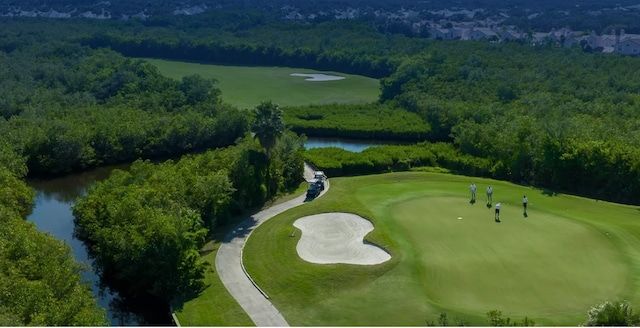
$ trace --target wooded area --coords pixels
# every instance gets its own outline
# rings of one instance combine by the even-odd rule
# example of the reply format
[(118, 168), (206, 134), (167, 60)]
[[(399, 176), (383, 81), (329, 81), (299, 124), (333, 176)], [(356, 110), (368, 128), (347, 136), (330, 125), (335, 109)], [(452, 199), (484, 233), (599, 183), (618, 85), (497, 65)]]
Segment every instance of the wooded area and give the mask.
[[(0, 171), (2, 179), (2, 228), (0, 269), (10, 289), (0, 289), (1, 304), (11, 309), (0, 321), (12, 325), (100, 325), (105, 317), (79, 279), (79, 268), (72, 260), (67, 247), (23, 221), (31, 209), (34, 195), (20, 179), (27, 175), (46, 176), (78, 171), (94, 166), (146, 159), (174, 158), (187, 153), (211, 151), (160, 164), (138, 161), (129, 172), (118, 172), (92, 190), (74, 209), (79, 237), (86, 242), (102, 273), (126, 294), (149, 293), (167, 300), (186, 297), (201, 287), (201, 276), (207, 265), (199, 260), (198, 249), (218, 224), (299, 184), (304, 156), (333, 176), (404, 170), (417, 166), (440, 166), (464, 174), (484, 176), (612, 201), (640, 204), (640, 63), (637, 58), (584, 53), (579, 49), (560, 49), (545, 45), (534, 47), (517, 44), (430, 41), (380, 32), (360, 21), (306, 23), (263, 21), (260, 16), (231, 14), (214, 21), (172, 19), (165, 22), (2, 19), (0, 38), (0, 116)], [(421, 142), (413, 145), (380, 147), (357, 154), (334, 149), (302, 151), (304, 138), (286, 131), (266, 153), (249, 133), (254, 114), (226, 104), (214, 81), (191, 75), (178, 81), (160, 75), (155, 66), (124, 55), (245, 65), (277, 65), (344, 72), (381, 78), (381, 97), (377, 104), (282, 108), (285, 122), (292, 130), (312, 136), (354, 137)], [(22, 290), (29, 299), (5, 293), (10, 290)], [(38, 307), (45, 299), (52, 309)], [(61, 277), (64, 286), (56, 285), (55, 277)], [(71, 313), (63, 319), (53, 313)], [(62, 272), (50, 277), (42, 272)], [(32, 246), (51, 243), (46, 249)]]
[[(4, 166), (0, 166), (0, 326), (99, 326), (107, 324), (105, 312), (98, 304), (91, 290), (81, 279), (81, 267), (74, 259), (69, 246), (49, 234), (38, 231), (33, 223), (24, 221), (32, 209), (35, 193), (17, 175)], [(1, 159), (6, 160), (8, 155), (5, 151)]]

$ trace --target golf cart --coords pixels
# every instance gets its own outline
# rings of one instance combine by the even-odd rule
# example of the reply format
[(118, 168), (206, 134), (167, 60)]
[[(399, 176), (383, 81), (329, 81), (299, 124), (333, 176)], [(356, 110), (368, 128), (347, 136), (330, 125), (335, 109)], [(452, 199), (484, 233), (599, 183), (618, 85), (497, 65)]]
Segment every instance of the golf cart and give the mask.
[(321, 188), (321, 190), (324, 190), (325, 186), (325, 182), (327, 178), (323, 171), (315, 171), (314, 174), (314, 178), (309, 182), (319, 184)]
[(324, 188), (324, 182), (320, 181), (316, 179), (312, 179), (309, 183), (306, 196), (308, 197), (306, 198), (314, 198), (318, 196)]

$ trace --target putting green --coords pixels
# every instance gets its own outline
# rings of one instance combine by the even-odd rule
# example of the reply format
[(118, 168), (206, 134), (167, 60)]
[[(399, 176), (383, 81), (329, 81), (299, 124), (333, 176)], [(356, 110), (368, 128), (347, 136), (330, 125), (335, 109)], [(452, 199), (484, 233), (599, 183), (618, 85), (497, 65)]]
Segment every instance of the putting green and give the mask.
[(494, 208), (487, 209), (482, 202), (470, 205), (465, 197), (421, 197), (395, 204), (389, 210), (393, 222), (399, 225), (404, 235), (418, 254), (423, 288), (433, 303), (440, 307), (464, 313), (485, 313), (492, 309), (500, 309), (511, 316), (552, 315), (570, 315), (581, 312), (593, 305), (593, 295), (598, 295), (604, 299), (615, 299), (624, 289), (629, 272), (618, 250), (605, 234), (575, 221), (533, 209), (529, 209), (529, 217), (524, 219), (521, 204), (503, 204), (501, 211), (501, 223), (494, 222)]
[[(584, 322), (591, 307), (606, 300), (626, 299), (635, 304), (639, 303), (640, 275), (640, 222), (637, 208), (566, 195), (551, 196), (543, 191), (499, 181), (435, 173), (405, 172), (345, 178), (332, 178), (332, 189), (316, 201), (292, 209), (264, 223), (253, 232), (244, 249), (244, 263), (248, 271), (291, 325), (344, 326), (413, 326), (436, 320), (441, 312), (447, 313), (448, 317), (465, 319), (469, 325), (487, 325), (486, 312), (500, 310), (505, 317), (520, 320), (527, 316), (539, 325), (578, 325)], [(369, 266), (311, 264), (300, 259), (295, 250), (300, 234), (292, 225), (299, 217), (328, 212), (345, 212), (357, 214), (372, 221), (374, 228), (364, 239), (386, 249), (393, 258), (384, 264)], [(479, 192), (477, 204), (469, 204), (468, 192), (471, 181), (481, 190), (490, 184), (494, 190), (494, 203), (502, 202), (501, 223), (494, 222), (494, 209), (484, 206), (484, 193)], [(529, 200), (528, 218), (523, 218), (521, 200), (525, 193)]]
[[(204, 64), (154, 59), (145, 59), (155, 65), (164, 76), (180, 79), (185, 76), (197, 74), (206, 78), (213, 78), (219, 81), (217, 87), (221, 90), (224, 101), (242, 108), (252, 108), (264, 100), (270, 100), (282, 106), (293, 106), (315, 104), (342, 103), (367, 103), (377, 101), (380, 92), (378, 80), (362, 76), (331, 72), (323, 72), (307, 69), (280, 67), (256, 67), (234, 66)], [(346, 78), (341, 80), (327, 81), (305, 81), (306, 77), (300, 76), (290, 76), (296, 73), (311, 74), (318, 73), (336, 75)]]

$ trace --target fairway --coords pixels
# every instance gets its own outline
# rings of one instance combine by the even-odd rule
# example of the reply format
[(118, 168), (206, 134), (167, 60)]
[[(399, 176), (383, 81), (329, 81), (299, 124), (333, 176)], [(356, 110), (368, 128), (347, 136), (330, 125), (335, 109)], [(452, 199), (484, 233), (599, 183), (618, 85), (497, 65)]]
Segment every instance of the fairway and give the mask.
[[(215, 65), (152, 59), (145, 59), (157, 67), (163, 75), (177, 79), (187, 76), (197, 74), (205, 78), (212, 78), (218, 80), (217, 86), (222, 92), (222, 100), (241, 108), (252, 108), (264, 100), (271, 100), (281, 106), (293, 106), (313, 104), (342, 103), (366, 103), (378, 101), (379, 92), (379, 80), (362, 76), (346, 74), (335, 72), (322, 72), (306, 69), (279, 67), (252, 67)], [(326, 81), (307, 81), (305, 76), (291, 76), (291, 74), (312, 74), (318, 73), (341, 76), (345, 78), (340, 80)]]
[[(325, 196), (307, 205), (295, 208), (271, 219), (255, 230), (245, 246), (244, 259), (248, 271), (291, 325), (346, 326), (387, 326), (424, 325), (427, 320), (436, 322), (440, 313), (466, 320), (469, 325), (487, 325), (486, 312), (493, 310), (502, 311), (503, 315), (519, 321), (526, 316), (540, 325), (579, 325), (585, 321), (590, 307), (605, 300), (625, 299), (638, 303), (640, 259), (640, 227), (637, 208), (563, 195), (549, 196), (542, 191), (498, 181), (432, 173), (408, 172), (357, 177), (332, 179), (332, 188)], [(299, 217), (328, 212), (344, 212), (357, 214), (372, 221), (375, 227), (364, 239), (383, 248), (393, 256), (390, 261), (377, 265), (313, 264), (300, 259), (295, 250), (300, 234), (292, 225)], [(469, 185), (473, 180), (481, 190), (489, 184), (494, 188), (494, 203), (502, 202), (501, 223), (494, 222), (494, 209), (486, 207), (479, 191), (477, 204), (469, 204)], [(523, 217), (521, 199), (524, 193), (529, 197), (528, 218)]]

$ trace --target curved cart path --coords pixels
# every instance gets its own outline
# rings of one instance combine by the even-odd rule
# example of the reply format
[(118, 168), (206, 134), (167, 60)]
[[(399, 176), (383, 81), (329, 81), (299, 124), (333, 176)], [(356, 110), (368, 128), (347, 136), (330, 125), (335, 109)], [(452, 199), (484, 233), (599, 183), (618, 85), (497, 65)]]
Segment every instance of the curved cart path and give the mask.
[[(258, 327), (271, 326), (289, 326), (285, 319), (269, 300), (247, 275), (242, 264), (242, 249), (251, 233), (258, 225), (276, 215), (294, 207), (304, 204), (307, 195), (304, 194), (289, 201), (270, 207), (251, 216), (241, 222), (226, 236), (217, 253), (215, 264), (217, 272), (222, 282), (230, 293)], [(305, 163), (305, 171), (304, 176), (307, 181), (313, 177), (314, 169)], [(322, 196), (330, 186), (327, 180), (326, 189), (318, 197)]]

